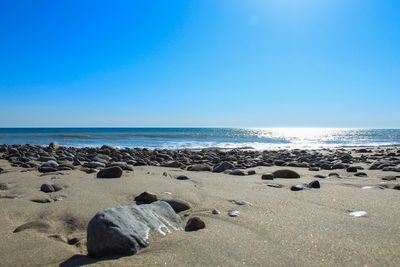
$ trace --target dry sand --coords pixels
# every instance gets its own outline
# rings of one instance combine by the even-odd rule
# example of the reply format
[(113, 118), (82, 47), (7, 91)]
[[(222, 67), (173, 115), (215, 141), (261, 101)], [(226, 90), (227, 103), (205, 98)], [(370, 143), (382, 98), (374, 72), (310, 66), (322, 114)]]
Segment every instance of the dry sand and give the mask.
[[(341, 178), (320, 179), (321, 189), (290, 192), (290, 185), (315, 180), (314, 174), (327, 174), (332, 171), (311, 172), (301, 168), (289, 168), (301, 173), (302, 179), (276, 179), (272, 181), (262, 181), (260, 175), (283, 167), (261, 167), (253, 168), (258, 174), (244, 177), (204, 172), (190, 172), (172, 168), (150, 167), (135, 167), (135, 172), (125, 172), (121, 179), (96, 179), (95, 175), (76, 170), (44, 175), (36, 171), (27, 171), (11, 167), (7, 161), (0, 161), (0, 167), (9, 172), (0, 174), (0, 182), (8, 182), (10, 190), (0, 192), (0, 266), (70, 266), (83, 265), (118, 266), (143, 266), (156, 265), (179, 266), (236, 266), (240, 265), (259, 266), (400, 266), (400, 191), (391, 189), (362, 189), (362, 186), (397, 183), (381, 181), (381, 177), (397, 173), (377, 171), (367, 171), (368, 177), (355, 177), (343, 170), (339, 171)], [(206, 223), (206, 229), (195, 232), (176, 232), (165, 237), (153, 234), (150, 246), (133, 256), (102, 260), (94, 260), (86, 257), (85, 235), (87, 223), (96, 212), (102, 209), (132, 203), (133, 198), (144, 191), (154, 192), (161, 198), (176, 198), (188, 201), (193, 206), (189, 216), (200, 216)], [(23, 224), (38, 220), (46, 221), (50, 224), (39, 231), (34, 229), (13, 233), (14, 229)], [(58, 183), (68, 187), (59, 192), (48, 194), (38, 191), (42, 183)], [(83, 238), (79, 245), (70, 245), (49, 236), (56, 234), (68, 238), (74, 237)], [(43, 204), (29, 201), (36, 198), (45, 198), (51, 195), (64, 197), (61, 201)], [(355, 218), (349, 216), (348, 209), (368, 211), (367, 217)], [(251, 202), (252, 206), (237, 206), (229, 200), (243, 200)], [(228, 210), (240, 210), (239, 217), (232, 218), (227, 215)], [(174, 179), (179, 174), (186, 174), (191, 179), (184, 181)], [(281, 183), (283, 188), (267, 187), (268, 182)], [(221, 215), (211, 215), (212, 208), (220, 209)], [(183, 215), (184, 223), (190, 217)]]

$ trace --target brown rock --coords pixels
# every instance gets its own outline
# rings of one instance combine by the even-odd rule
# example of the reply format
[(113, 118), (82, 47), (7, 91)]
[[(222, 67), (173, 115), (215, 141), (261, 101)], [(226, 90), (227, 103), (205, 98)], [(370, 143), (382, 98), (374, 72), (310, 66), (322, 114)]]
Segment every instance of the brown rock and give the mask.
[(196, 231), (202, 229), (204, 229), (206, 227), (205, 222), (198, 217), (193, 217), (188, 220), (186, 225), (185, 227), (185, 231)]

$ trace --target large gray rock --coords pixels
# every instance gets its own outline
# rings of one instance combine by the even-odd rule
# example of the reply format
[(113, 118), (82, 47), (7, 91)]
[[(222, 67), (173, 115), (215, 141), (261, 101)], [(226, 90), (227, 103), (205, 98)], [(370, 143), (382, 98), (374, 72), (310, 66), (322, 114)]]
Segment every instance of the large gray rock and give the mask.
[(116, 166), (112, 167), (110, 167), (100, 170), (97, 174), (97, 178), (119, 178), (122, 176), (123, 172), (123, 171), (120, 167)]
[(149, 245), (149, 234), (152, 229), (162, 235), (165, 235), (173, 230), (182, 230), (181, 225), (181, 219), (175, 212), (167, 202), (159, 201), (151, 204), (122, 206), (122, 207), (106, 209), (97, 213), (91, 220), (88, 225), (87, 232), (87, 248), (89, 256), (97, 258), (109, 255), (131, 255), (135, 254), (141, 249)]
[(226, 170), (230, 169), (234, 169), (235, 167), (232, 163), (228, 162), (221, 162), (221, 163), (214, 167), (213, 172), (215, 172), (220, 173), (225, 171)]

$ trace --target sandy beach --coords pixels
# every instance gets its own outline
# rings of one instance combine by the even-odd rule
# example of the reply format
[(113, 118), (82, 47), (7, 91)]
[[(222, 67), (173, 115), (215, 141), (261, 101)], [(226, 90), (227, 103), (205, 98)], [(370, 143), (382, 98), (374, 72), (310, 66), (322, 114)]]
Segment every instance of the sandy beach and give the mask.
[[(398, 172), (369, 170), (370, 163), (356, 163), (368, 177), (358, 177), (344, 169), (335, 171), (340, 177), (314, 178), (316, 174), (327, 176), (334, 170), (311, 171), (307, 168), (274, 166), (261, 166), (249, 168), (244, 171), (255, 170), (256, 174), (241, 176), (203, 171), (196, 172), (176, 168), (153, 166), (135, 166), (133, 171), (125, 171), (119, 179), (97, 179), (95, 173), (87, 173), (78, 169), (44, 173), (37, 170), (11, 166), (7, 160), (0, 160), (0, 167), (4, 170), (0, 175), (0, 182), (7, 185), (7, 189), (0, 191), (0, 233), (2, 237), (0, 244), (1, 266), (69, 266), (86, 265), (115, 266), (143, 266), (156, 265), (179, 266), (236, 266), (240, 265), (259, 266), (396, 266), (399, 260), (400, 244), (400, 212), (396, 205), (400, 198), (400, 192), (391, 188), (399, 182), (395, 179), (391, 181), (382, 180), (383, 176), (397, 176)], [(134, 256), (94, 259), (87, 257), (86, 242), (86, 227), (89, 220), (100, 210), (133, 203), (134, 197), (145, 191), (153, 192), (160, 199), (180, 199), (189, 202), (192, 209), (179, 213), (184, 223), (191, 217), (198, 216), (206, 223), (206, 228), (194, 232), (176, 231), (164, 237), (157, 234), (151, 234), (151, 244)], [(300, 179), (286, 179), (262, 180), (260, 176), (283, 168), (293, 170), (300, 174)], [(292, 185), (311, 182), (318, 179), (322, 188), (297, 191), (290, 191)], [(60, 192), (46, 193), (39, 191), (43, 183), (58, 183), (64, 188)], [(353, 217), (348, 214), (352, 211), (367, 211), (366, 217)], [(14, 233), (15, 228), (30, 222), (36, 222), (27, 229)], [(227, 216), (230, 210), (239, 210), (239, 217)], [(186, 175), (189, 180), (176, 180), (178, 175)], [(247, 201), (247, 205), (236, 205), (234, 201)], [(214, 208), (222, 212), (218, 216), (211, 213)], [(32, 202), (44, 199), (51, 199), (49, 203)], [(270, 187), (270, 183), (281, 184), (281, 188)]]

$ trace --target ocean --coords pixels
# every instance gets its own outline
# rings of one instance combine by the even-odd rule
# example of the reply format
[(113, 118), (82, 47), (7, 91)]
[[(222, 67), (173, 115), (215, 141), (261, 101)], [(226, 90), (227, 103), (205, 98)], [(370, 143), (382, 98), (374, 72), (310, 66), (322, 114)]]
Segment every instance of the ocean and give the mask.
[(256, 149), (297, 148), (308, 149), (330, 147), (384, 146), (400, 146), (400, 129), (349, 129), (327, 128), (0, 128), (0, 144), (22, 144), (47, 145), (54, 140), (63, 146), (84, 147), (94, 147), (106, 144), (119, 147), (163, 148), (174, 149), (191, 149), (212, 148), (231, 149), (235, 148), (242, 149)]

